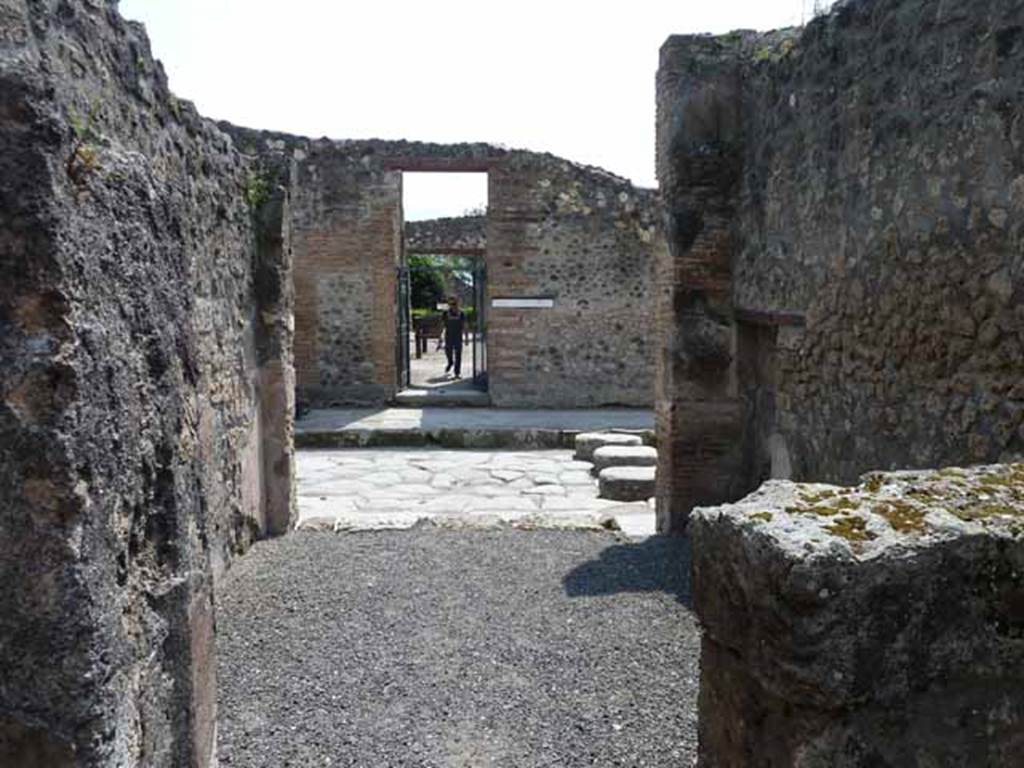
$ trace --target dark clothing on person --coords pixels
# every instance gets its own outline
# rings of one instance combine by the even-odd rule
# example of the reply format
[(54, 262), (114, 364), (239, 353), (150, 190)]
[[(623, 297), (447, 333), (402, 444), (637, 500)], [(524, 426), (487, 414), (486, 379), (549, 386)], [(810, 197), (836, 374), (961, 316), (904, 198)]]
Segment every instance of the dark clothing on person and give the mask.
[(461, 346), (465, 325), (466, 316), (464, 312), (460, 310), (454, 315), (450, 310), (444, 312), (442, 316), (445, 324), (445, 340), (446, 346), (453, 344)]
[(443, 317), (445, 328), (445, 349), (447, 364), (446, 372), (454, 367), (454, 373), (456, 377), (461, 377), (462, 344), (466, 318), (465, 313), (460, 310), (453, 314), (450, 310), (443, 313)]
[(447, 366), (446, 371), (451, 370), (454, 365), (454, 375), (461, 378), (461, 369), (462, 347), (461, 343), (454, 346), (446, 344), (445, 348), (445, 352), (447, 360)]

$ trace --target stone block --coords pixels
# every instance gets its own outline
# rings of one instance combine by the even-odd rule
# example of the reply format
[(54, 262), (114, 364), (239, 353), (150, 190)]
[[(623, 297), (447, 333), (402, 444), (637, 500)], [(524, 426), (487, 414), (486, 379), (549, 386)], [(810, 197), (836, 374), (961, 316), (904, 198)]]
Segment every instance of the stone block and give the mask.
[(842, 487), (771, 481), (739, 503), (696, 510), (691, 519), (695, 606), (703, 627), (699, 713), (700, 765), (707, 766), (995, 766), (1019, 765), (1024, 749), (1024, 465), (993, 465), (971, 469), (869, 474), (858, 487)]
[(595, 473), (600, 473), (604, 468), (622, 466), (656, 466), (658, 462), (658, 453), (656, 449), (648, 446), (603, 446), (594, 451), (593, 458), (594, 469)]
[(655, 488), (656, 466), (618, 466), (608, 467), (602, 470), (599, 475), (599, 496), (603, 499), (626, 502), (641, 501), (646, 500), (653, 495)]
[(575, 452), (574, 459), (582, 461), (592, 461), (595, 450), (605, 446), (640, 446), (644, 443), (639, 435), (613, 432), (592, 432), (578, 434), (575, 438)]

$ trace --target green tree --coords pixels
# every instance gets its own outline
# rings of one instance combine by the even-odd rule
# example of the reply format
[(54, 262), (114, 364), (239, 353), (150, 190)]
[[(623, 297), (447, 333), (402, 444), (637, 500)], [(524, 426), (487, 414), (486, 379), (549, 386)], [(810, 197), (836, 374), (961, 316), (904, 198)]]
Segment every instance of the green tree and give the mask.
[(413, 255), (409, 257), (411, 302), (413, 309), (425, 309), (434, 310), (438, 303), (445, 301), (445, 290), (443, 276), (429, 256)]

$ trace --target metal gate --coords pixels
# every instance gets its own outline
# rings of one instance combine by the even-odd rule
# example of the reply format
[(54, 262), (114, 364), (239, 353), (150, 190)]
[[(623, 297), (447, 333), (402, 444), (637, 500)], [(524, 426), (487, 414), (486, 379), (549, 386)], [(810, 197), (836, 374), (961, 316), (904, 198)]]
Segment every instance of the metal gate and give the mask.
[(473, 360), (473, 381), (481, 389), (487, 389), (486, 321), (486, 267), (482, 260), (476, 262), (473, 271), (473, 287), (475, 311), (475, 326), (473, 332), (472, 346)]
[(411, 384), (410, 345), (411, 329), (411, 293), (409, 267), (398, 267), (397, 273), (396, 292), (397, 321), (396, 326), (397, 333), (396, 344), (396, 367), (398, 374), (398, 389), (408, 388)]
[[(396, 325), (396, 365), (399, 389), (413, 387), (413, 366), (411, 349), (420, 342), (416, 341), (417, 322), (413, 318), (412, 295), (412, 273), (424, 271), (440, 271), (439, 267), (425, 266), (402, 266), (397, 268), (396, 291), (397, 320)], [(472, 269), (464, 271), (471, 275), (473, 303), (471, 321), (467, 325), (467, 333), (463, 348), (463, 366), (472, 362), (472, 383), (480, 389), (487, 389), (486, 316), (486, 268), (481, 260), (475, 260)], [(420, 359), (421, 347), (417, 346), (416, 358)], [(464, 347), (468, 341), (469, 351)], [(438, 309), (438, 315), (444, 310)], [(463, 307), (464, 311), (471, 308)]]

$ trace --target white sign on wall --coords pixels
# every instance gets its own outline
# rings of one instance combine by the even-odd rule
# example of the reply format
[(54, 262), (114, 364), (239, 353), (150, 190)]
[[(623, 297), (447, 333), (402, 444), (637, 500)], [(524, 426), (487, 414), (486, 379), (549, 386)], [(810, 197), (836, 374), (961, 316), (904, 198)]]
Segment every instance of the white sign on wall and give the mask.
[(528, 308), (532, 309), (543, 308), (552, 308), (554, 305), (554, 299), (549, 297), (523, 297), (521, 298), (496, 298), (492, 299), (492, 308)]

